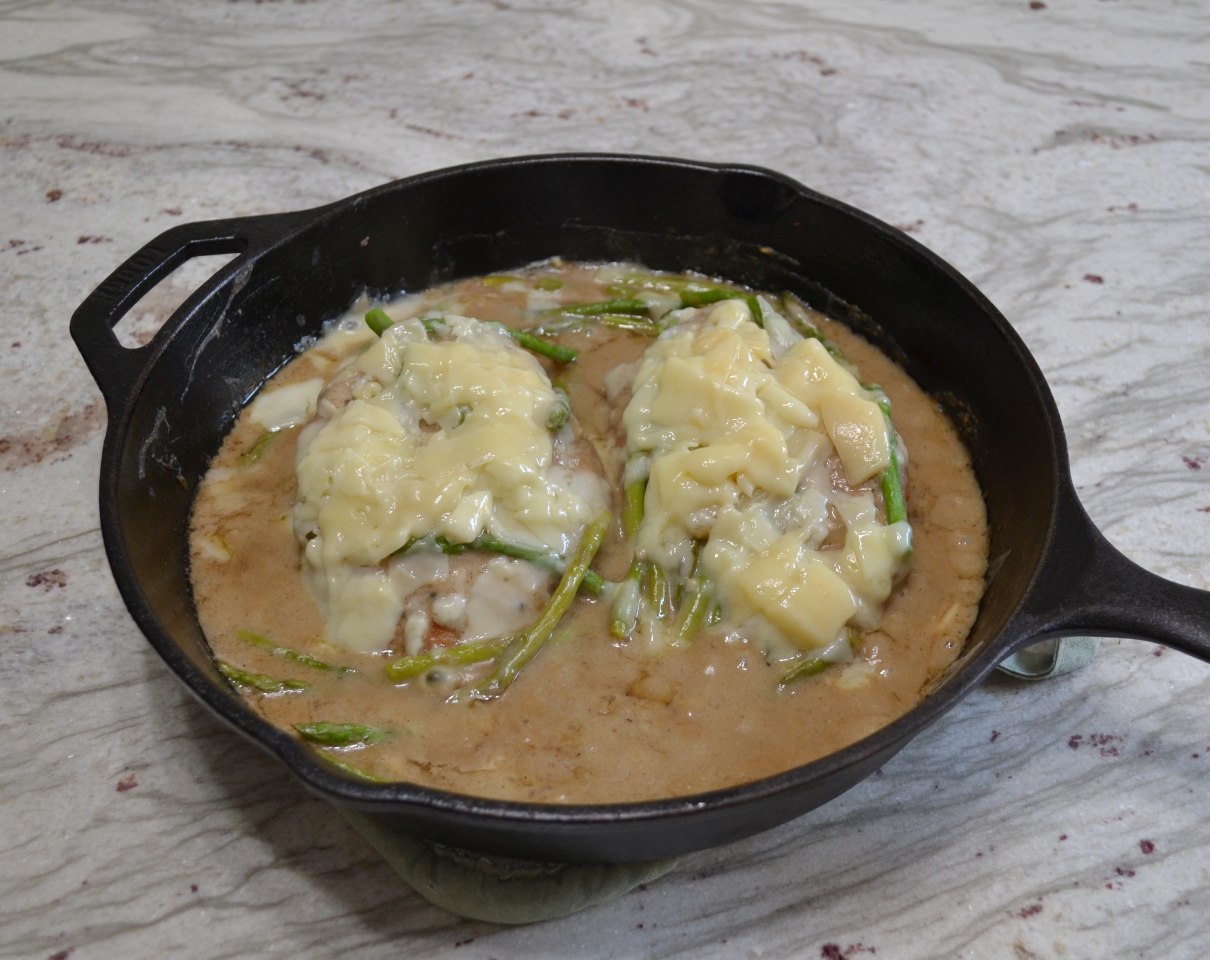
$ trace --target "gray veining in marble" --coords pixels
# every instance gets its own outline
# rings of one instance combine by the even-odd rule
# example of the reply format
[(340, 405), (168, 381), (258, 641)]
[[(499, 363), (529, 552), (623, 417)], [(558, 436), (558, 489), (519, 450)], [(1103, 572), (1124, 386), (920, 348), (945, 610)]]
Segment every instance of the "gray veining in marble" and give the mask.
[[(28, 958), (243, 957), (734, 957), (909, 958), (1206, 957), (1210, 946), (1210, 667), (1142, 642), (1112, 641), (1085, 672), (1036, 686), (992, 679), (867, 783), (805, 818), (731, 847), (698, 855), (669, 877), (614, 903), (564, 920), (513, 930), (456, 920), (406, 890), (329, 808), (308, 796), (280, 769), (200, 710), (142, 640), (117, 596), (101, 548), (94, 499), (104, 405), (65, 333), (70, 311), (123, 258), (175, 222), (306, 207), (427, 168), (511, 154), (592, 148), (766, 164), (902, 227), (971, 277), (1015, 324), (1051, 382), (1069, 433), (1074, 474), (1088, 510), (1119, 548), (1163, 576), (1210, 587), (1210, 10), (1203, 4), (1133, 0), (725, 2), (721, 0), (250, 2), (0, 0), (0, 637), (0, 955)], [(138, 309), (129, 324), (137, 338), (205, 275), (195, 264)]]

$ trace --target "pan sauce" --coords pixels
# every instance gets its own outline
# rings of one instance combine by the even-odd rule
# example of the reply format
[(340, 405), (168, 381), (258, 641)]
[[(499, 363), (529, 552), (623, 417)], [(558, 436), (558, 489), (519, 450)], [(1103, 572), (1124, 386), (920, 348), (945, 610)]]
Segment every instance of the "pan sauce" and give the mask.
[[(212, 465), (195, 504), (191, 546), (192, 580), (199, 617), (218, 659), (253, 674), (309, 685), (305, 690), (264, 693), (242, 686), (255, 708), (278, 726), (320, 722), (358, 723), (390, 732), (380, 742), (323, 752), (376, 777), (398, 779), (475, 795), (540, 802), (607, 803), (681, 795), (733, 785), (789, 769), (845, 746), (905, 713), (958, 654), (983, 592), (987, 520), (967, 453), (935, 403), (879, 351), (841, 325), (814, 314), (809, 319), (893, 402), (894, 424), (912, 458), (906, 501), (915, 544), (910, 572), (893, 590), (877, 626), (861, 631), (854, 660), (779, 690), (786, 668), (752, 641), (707, 626), (689, 646), (654, 653), (647, 643), (618, 641), (609, 634), (609, 604), (582, 596), (548, 644), (503, 696), (484, 702), (450, 702), (441, 672), (397, 686), (384, 679), (384, 656), (354, 653), (325, 641), (325, 619), (299, 573), (301, 549), (292, 524), (298, 489), (294, 466), (301, 423), (272, 405), (276, 390), (289, 386), (310, 412), (321, 387), (336, 378), (342, 361), (372, 341), (364, 333), (330, 336), (284, 368), (239, 419)], [(630, 387), (611, 371), (632, 369), (651, 337), (593, 323), (558, 333), (558, 342), (583, 351), (573, 365), (542, 364), (566, 385), (580, 434), (596, 446), (578, 453), (610, 481), (618, 514), (623, 460), (614, 453), (626, 441), (619, 425)], [(401, 316), (428, 306), (517, 327), (534, 325), (536, 308), (609, 299), (617, 294), (591, 268), (553, 263), (518, 272), (517, 279), (464, 280), (390, 308)], [(610, 536), (592, 567), (608, 580), (622, 581), (630, 564), (629, 546)], [(480, 554), (448, 557), (449, 572), (427, 599), (448, 595), (449, 582), (477, 577), (491, 560)], [(323, 671), (280, 655), (290, 649), (357, 672)], [(241, 640), (242, 630), (268, 638), (277, 651)], [(403, 618), (392, 648), (397, 657), (408, 647)], [(541, 593), (524, 616), (532, 620), (542, 603)], [(436, 625), (429, 640), (450, 640)], [(265, 426), (291, 424), (267, 436)]]

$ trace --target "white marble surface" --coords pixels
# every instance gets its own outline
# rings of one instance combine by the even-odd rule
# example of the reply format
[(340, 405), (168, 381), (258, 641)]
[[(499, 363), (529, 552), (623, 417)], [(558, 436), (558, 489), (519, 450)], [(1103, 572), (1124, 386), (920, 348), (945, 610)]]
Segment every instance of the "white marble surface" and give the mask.
[[(402, 175), (475, 159), (542, 151), (603, 149), (763, 163), (904, 227), (980, 284), (1033, 348), (1059, 399), (1085, 504), (1113, 541), (1142, 564), (1182, 582), (1210, 587), (1210, 7), (1139, 0), (996, 0), (821, 0), (751, 3), (722, 0), (415, 0), (399, 3), (0, 0), (0, 576), (0, 955), (31, 958), (262, 957), (745, 957), (898, 958), (1207, 957), (1210, 949), (1210, 667), (1142, 642), (1112, 642), (1082, 674), (1032, 687), (991, 680), (866, 784), (793, 824), (695, 859), (649, 889), (565, 920), (512, 930), (456, 920), (405, 889), (333, 812), (197, 707), (142, 640), (115, 593), (97, 531), (95, 488), (103, 419), (100, 398), (65, 332), (71, 310), (125, 255), (174, 222), (311, 206)], [(156, 295), (161, 312), (188, 284)]]

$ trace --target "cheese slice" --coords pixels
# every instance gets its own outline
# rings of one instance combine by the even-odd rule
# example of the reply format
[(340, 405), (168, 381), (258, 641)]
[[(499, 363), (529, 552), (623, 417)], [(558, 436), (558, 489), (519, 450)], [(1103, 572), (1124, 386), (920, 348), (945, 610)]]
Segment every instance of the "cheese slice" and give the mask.
[(416, 538), (439, 534), (453, 543), (468, 543), (484, 532), (563, 555), (588, 521), (606, 506), (606, 492), (599, 478), (583, 479), (555, 465), (548, 417), (558, 398), (542, 367), (496, 326), (461, 317), (446, 317), (450, 338), (430, 341), (418, 320), (398, 323), (356, 360), (356, 368), (383, 388), (379, 391), (362, 391), (318, 429), (301, 435), (296, 470), (299, 491), (293, 523), (307, 562), (321, 574), (317, 599), (327, 612), (329, 639), (352, 649), (381, 649), (389, 644), (403, 608), (399, 584), (379, 568), (386, 559)]
[[(624, 417), (630, 461), (627, 482), (647, 474), (643, 522), (637, 535), (636, 554), (684, 577), (697, 562), (713, 582), (728, 622), (774, 638), (786, 655), (833, 644), (847, 625), (874, 624), (910, 546), (910, 529), (888, 528), (877, 521), (872, 493), (857, 488), (891, 466), (891, 436), (882, 410), (853, 374), (835, 359), (818, 339), (804, 339), (782, 323), (775, 357), (767, 332), (755, 324), (743, 300), (728, 300), (664, 333), (643, 355)], [(847, 528), (844, 548), (822, 550), (832, 512), (839, 513)], [(848, 483), (834, 490), (827, 461), (835, 455)]]
[(845, 470), (847, 482), (855, 487), (891, 466), (890, 440), (884, 415), (880, 407), (870, 400), (850, 394), (837, 393), (821, 397), (820, 408), (824, 424)]

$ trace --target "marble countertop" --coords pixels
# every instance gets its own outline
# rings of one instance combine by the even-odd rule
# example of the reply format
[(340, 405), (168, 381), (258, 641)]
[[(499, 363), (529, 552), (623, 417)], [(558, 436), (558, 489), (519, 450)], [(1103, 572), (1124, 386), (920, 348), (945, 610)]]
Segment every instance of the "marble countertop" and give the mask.
[[(899, 0), (579, 0), (415, 0), (393, 3), (0, 0), (0, 777), (0, 955), (45, 960), (158, 957), (733, 957), (908, 958), (1207, 957), (1210, 940), (1210, 666), (1144, 642), (1111, 641), (1083, 672), (1033, 686), (992, 678), (868, 782), (808, 816), (752, 839), (693, 857), (672, 874), (613, 903), (558, 921), (513, 929), (457, 920), (409, 891), (332, 810), (196, 705), (135, 629), (113, 586), (97, 527), (95, 489), (104, 418), (100, 396), (66, 334), (70, 312), (120, 261), (164, 228), (189, 220), (301, 208), (442, 165), (515, 154), (590, 148), (765, 164), (900, 226), (974, 279), (1022, 334), (1053, 386), (1068, 432), (1076, 481), (1090, 514), (1119, 548), (1160, 575), (1210, 587), (1210, 16), (1205, 5), (1116, 0)], [(147, 333), (207, 272), (197, 260), (137, 309), (132, 334)]]

